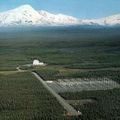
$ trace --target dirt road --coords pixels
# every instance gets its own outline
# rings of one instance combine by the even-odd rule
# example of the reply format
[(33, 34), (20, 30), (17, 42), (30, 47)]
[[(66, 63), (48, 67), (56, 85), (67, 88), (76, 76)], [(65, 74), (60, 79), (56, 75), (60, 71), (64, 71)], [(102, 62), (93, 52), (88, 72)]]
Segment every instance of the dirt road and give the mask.
[(77, 111), (69, 104), (58, 94), (50, 87), (48, 86), (46, 82), (44, 82), (44, 81), (36, 72), (32, 72), (32, 73), (42, 84), (51, 94), (55, 97), (64, 108), (68, 113), (68, 115), (73, 116), (77, 116), (81, 115), (81, 113)]

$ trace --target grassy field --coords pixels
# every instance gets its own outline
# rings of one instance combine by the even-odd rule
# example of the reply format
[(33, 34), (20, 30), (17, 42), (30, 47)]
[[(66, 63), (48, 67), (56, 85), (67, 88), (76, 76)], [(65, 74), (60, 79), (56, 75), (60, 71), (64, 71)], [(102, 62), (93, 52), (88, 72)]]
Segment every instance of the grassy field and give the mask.
[[(54, 27), (56, 28), (46, 28), (24, 29), (14, 30), (14, 29), (6, 31), (4, 29), (0, 30), (0, 99), (0, 109), (1, 111), (0, 116), (0, 120), (36, 120), (43, 119), (50, 120), (48, 119), (54, 120), (59, 119), (57, 120), (67, 119), (64, 115), (64, 109), (57, 103), (56, 99), (47, 92), (38, 81), (34, 78), (28, 73), (23, 73), (17, 74), (16, 67), (27, 64), (31, 64), (34, 59), (38, 59), (43, 62), (47, 63), (47, 66), (43, 67), (27, 68), (28, 72), (34, 70), (38, 72), (44, 80), (56, 80), (60, 78), (101, 78), (106, 77), (116, 81), (120, 84), (120, 33), (119, 35), (120, 28), (93, 28), (71, 27), (73, 28), (65, 27), (66, 28), (60, 27), (61, 28)], [(66, 93), (61, 95), (67, 99), (73, 99), (94, 98), (97, 102), (94, 104), (89, 104), (82, 106), (78, 105), (74, 108), (79, 109), (83, 112), (83, 120), (118, 120), (120, 116), (119, 113), (120, 108), (119, 99), (119, 89), (115, 89), (117, 90), (103, 91), (86, 92), (74, 93)]]

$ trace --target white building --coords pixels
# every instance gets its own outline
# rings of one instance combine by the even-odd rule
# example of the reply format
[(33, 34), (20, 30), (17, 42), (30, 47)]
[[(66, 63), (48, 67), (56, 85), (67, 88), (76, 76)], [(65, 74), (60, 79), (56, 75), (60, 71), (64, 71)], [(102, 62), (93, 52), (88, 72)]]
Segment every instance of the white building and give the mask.
[(40, 62), (40, 61), (36, 59), (36, 60), (33, 61), (33, 66), (45, 66), (46, 64), (42, 62)]

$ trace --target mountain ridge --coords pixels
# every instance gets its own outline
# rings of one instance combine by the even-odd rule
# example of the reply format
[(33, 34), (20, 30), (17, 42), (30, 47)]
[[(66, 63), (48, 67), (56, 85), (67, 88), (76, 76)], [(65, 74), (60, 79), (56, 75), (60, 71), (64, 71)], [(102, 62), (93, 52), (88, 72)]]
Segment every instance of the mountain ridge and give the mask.
[(40, 10), (38, 11), (33, 8), (29, 5), (26, 4), (18, 7), (14, 9), (3, 12), (0, 13), (0, 26), (18, 26), (23, 25), (32, 26), (39, 26), (44, 25), (42, 26), (48, 25), (52, 25), (52, 26), (56, 25), (60, 26), (58, 25), (103, 25), (101, 26), (109, 25), (107, 26), (114, 25), (120, 25), (120, 14), (106, 17), (105, 18), (97, 19), (79, 19), (72, 16), (68, 16), (60, 13), (58, 14), (53, 14), (43, 10)]

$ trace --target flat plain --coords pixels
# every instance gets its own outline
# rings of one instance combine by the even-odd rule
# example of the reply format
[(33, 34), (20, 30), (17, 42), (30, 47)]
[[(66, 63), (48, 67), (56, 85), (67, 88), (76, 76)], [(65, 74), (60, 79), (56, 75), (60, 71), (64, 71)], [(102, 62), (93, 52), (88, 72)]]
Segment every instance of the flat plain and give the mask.
[[(45, 120), (61, 120), (68, 119), (66, 114), (66, 112), (53, 96), (30, 74), (31, 71), (35, 71), (46, 81), (56, 81), (59, 79), (65, 80), (64, 79), (72, 80), (71, 79), (90, 79), (106, 78), (110, 80), (115, 81), (118, 85), (120, 82), (120, 29), (119, 27), (101, 28), (102, 27), (97, 28), (95, 27), (91, 28), (86, 26), (87, 27), (65, 27), (31, 28), (27, 29), (19, 28), (12, 28), (8, 30), (4, 29), (0, 30), (0, 98), (0, 107), (1, 111), (0, 116), (1, 120), (38, 120), (42, 119)], [(83, 91), (75, 92), (65, 92), (60, 94), (65, 100), (69, 101), (72, 106), (77, 110), (81, 111), (82, 113), (81, 119), (86, 120), (119, 120), (120, 116), (120, 88), (115, 88), (110, 90)], [(32, 64), (33, 59), (37, 59), (48, 64), (44, 67), (23, 67), (21, 68), (28, 71), (20, 74), (15, 68), (26, 64)], [(88, 101), (90, 100), (93, 102), (78, 102), (81, 101)], [(78, 119), (76, 118), (70, 118), (73, 119)]]

